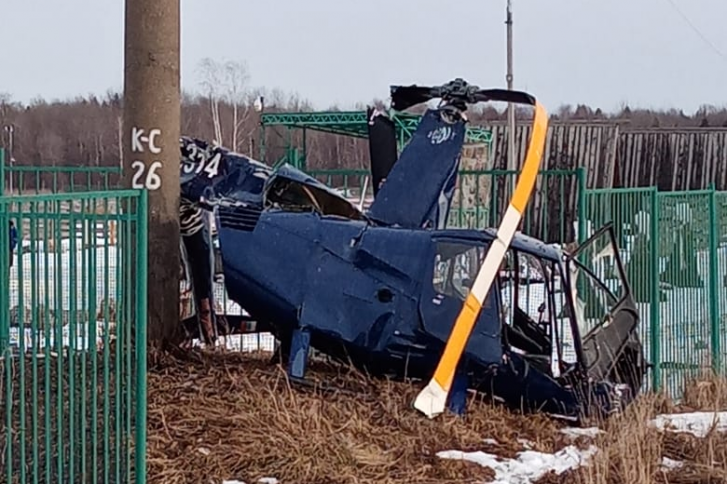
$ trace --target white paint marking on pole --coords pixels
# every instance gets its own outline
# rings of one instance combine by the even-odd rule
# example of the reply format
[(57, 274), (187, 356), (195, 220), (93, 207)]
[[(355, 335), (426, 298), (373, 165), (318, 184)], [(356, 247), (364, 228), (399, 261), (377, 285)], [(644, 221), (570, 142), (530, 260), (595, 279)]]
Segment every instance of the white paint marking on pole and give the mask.
[[(135, 160), (130, 164), (134, 173), (132, 179), (132, 188), (137, 189), (157, 190), (161, 188), (162, 182), (161, 177), (157, 172), (164, 164), (159, 160), (153, 161), (147, 170), (144, 162), (140, 160)], [(155, 128), (150, 130), (145, 135), (145, 129), (136, 127), (132, 127), (131, 134), (131, 148), (132, 152), (145, 153), (145, 143), (152, 155), (161, 153), (162, 149), (156, 145), (156, 139), (162, 135), (162, 130)], [(146, 175), (143, 174), (146, 170)]]
[(154, 154), (158, 154), (161, 153), (161, 149), (156, 144), (155, 139), (159, 136), (161, 136), (161, 129), (150, 129), (148, 135), (144, 134), (145, 130), (142, 128), (133, 127), (131, 137), (132, 151), (141, 153), (145, 152), (143, 143), (147, 144), (150, 152)]
[(134, 172), (132, 179), (132, 188), (137, 189), (145, 189), (153, 191), (160, 188), (162, 183), (160, 175), (156, 171), (162, 167), (162, 162), (157, 160), (152, 163), (142, 182), (142, 177), (146, 168), (144, 162), (139, 160), (132, 161), (131, 167)]

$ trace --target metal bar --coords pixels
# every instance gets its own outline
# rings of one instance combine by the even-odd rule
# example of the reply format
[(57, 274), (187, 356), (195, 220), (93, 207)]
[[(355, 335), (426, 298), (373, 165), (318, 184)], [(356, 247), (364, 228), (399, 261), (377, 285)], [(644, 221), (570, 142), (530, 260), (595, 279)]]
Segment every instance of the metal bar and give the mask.
[(147, 192), (143, 191), (137, 207), (136, 254), (137, 269), (136, 274), (136, 302), (135, 329), (136, 387), (135, 450), (135, 466), (136, 484), (146, 484), (146, 457), (147, 423), (147, 323), (148, 290), (147, 286), (148, 248), (147, 244), (148, 238), (148, 199)]
[(715, 373), (719, 373), (721, 369), (721, 321), (719, 303), (719, 259), (718, 255), (719, 243), (717, 231), (719, 230), (719, 222), (717, 212), (717, 206), (718, 200), (716, 190), (712, 190), (709, 199), (709, 297), (710, 328), (711, 345), (711, 361), (712, 369)]
[[(512, 4), (511, 0), (507, 0), (506, 14), (507, 36), (507, 72), (506, 76), (507, 88), (513, 90), (513, 31)], [(508, 169), (514, 169), (516, 165), (515, 146), (516, 127), (515, 112), (515, 107), (513, 103), (508, 103), (507, 113), (508, 117)]]
[[(20, 466), (19, 473), (20, 482), (25, 483), (27, 478), (26, 471), (26, 447), (27, 443), (26, 426), (26, 413), (27, 409), (26, 400), (26, 383), (25, 364), (26, 360), (25, 333), (25, 296), (24, 258), (21, 253), (16, 265), (18, 274), (17, 280), (19, 289), (18, 293), (17, 308), (18, 344), (19, 348), (18, 355), (18, 364), (19, 396), (18, 400), (19, 410), (19, 427), (18, 431), (19, 447), (19, 462)], [(22, 219), (17, 219), (19, 237), (22, 237)]]
[(661, 198), (659, 192), (655, 190), (652, 192), (651, 203), (652, 207), (650, 221), (650, 237), (649, 241), (651, 262), (648, 276), (651, 280), (650, 329), (650, 348), (652, 368), (652, 391), (659, 391), (661, 388), (661, 347), (660, 316), (660, 283), (659, 270), (660, 248), (658, 243), (660, 202)]
[(578, 230), (577, 239), (579, 244), (582, 244), (586, 238), (586, 173), (585, 168), (581, 167), (577, 169), (578, 191), (577, 197), (578, 211)]
[[(38, 388), (38, 358), (40, 341), (39, 334), (39, 290), (38, 288), (39, 280), (37, 276), (38, 270), (38, 257), (32, 257), (30, 262), (31, 270), (31, 296), (32, 318), (31, 327), (32, 339), (32, 397), (32, 463), (32, 478), (34, 484), (38, 484), (39, 480), (39, 446), (38, 442), (39, 438), (38, 411), (39, 407)], [(30, 247), (36, 247), (38, 239), (37, 232), (38, 219), (30, 221)], [(34, 214), (38, 214), (38, 203), (31, 203), (29, 213)], [(22, 249), (18, 252), (22, 254)], [(21, 254), (20, 259), (24, 257)]]
[[(13, 407), (12, 368), (12, 347), (10, 346), (9, 295), (10, 281), (6, 274), (10, 274), (9, 257), (0, 257), (0, 348), (5, 379), (4, 389), (5, 393), (5, 425), (7, 430), (5, 434), (5, 442), (6, 482), (12, 482), (13, 470), (12, 460), (13, 456), (12, 443), (12, 411)], [(7, 215), (8, 202), (0, 197), (0, 247), (5, 248), (9, 246), (9, 219)]]
[(25, 195), (5, 196), (3, 199), (10, 203), (27, 203), (35, 201), (61, 202), (84, 201), (98, 199), (114, 199), (114, 200), (138, 196), (140, 190), (129, 189), (127, 190), (99, 191), (91, 191), (76, 193), (57, 193), (38, 195)]
[(2, 148), (0, 148), (0, 196), (4, 196), (5, 182), (5, 150)]

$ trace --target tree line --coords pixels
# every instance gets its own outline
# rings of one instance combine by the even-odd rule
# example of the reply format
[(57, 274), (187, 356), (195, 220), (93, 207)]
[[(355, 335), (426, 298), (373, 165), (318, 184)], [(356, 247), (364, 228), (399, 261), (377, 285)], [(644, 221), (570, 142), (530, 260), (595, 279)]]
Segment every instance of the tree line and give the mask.
[[(119, 93), (110, 91), (103, 96), (78, 96), (72, 99), (49, 101), (38, 97), (27, 104), (14, 101), (11, 93), (0, 93), (0, 126), (13, 128), (3, 129), (0, 144), (7, 149), (11, 148), (15, 165), (50, 166), (120, 166), (121, 158), (123, 96)], [(253, 107), (256, 99), (264, 96), (266, 112), (312, 111), (311, 103), (297, 94), (255, 87), (250, 82), (249, 70), (244, 62), (205, 59), (198, 65), (201, 81), (195, 90), (182, 93), (182, 134), (216, 141), (234, 150), (254, 156), (259, 155), (260, 115)], [(584, 105), (565, 105), (553, 110), (550, 122), (619, 122), (635, 127), (727, 127), (727, 109), (706, 105), (690, 116), (677, 109), (658, 111), (623, 107), (612, 114)], [(368, 163), (367, 145), (362, 140), (322, 133), (308, 132), (307, 149), (309, 166), (317, 168), (365, 168)], [(471, 123), (483, 125), (506, 122), (506, 111), (490, 106), (474, 108), (470, 114)], [(280, 130), (268, 130), (266, 137), (268, 160), (274, 160), (284, 144), (285, 134)], [(380, 105), (382, 100), (372, 100), (349, 108), (362, 110), (368, 105)], [(526, 121), (530, 116), (528, 109), (518, 110), (518, 117)], [(336, 105), (327, 110), (341, 110)]]

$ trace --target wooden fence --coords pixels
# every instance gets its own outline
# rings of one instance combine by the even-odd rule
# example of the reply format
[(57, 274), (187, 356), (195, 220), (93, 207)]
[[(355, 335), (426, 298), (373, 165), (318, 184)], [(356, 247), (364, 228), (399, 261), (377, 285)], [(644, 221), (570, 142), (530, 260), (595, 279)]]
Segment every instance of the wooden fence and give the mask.
[[(545, 148), (544, 169), (574, 169), (580, 167), (585, 167), (587, 188), (635, 187), (655, 186), (664, 191), (707, 189), (713, 186), (719, 190), (727, 190), (727, 128), (632, 128), (627, 125), (610, 122), (553, 122), (550, 126)], [(497, 123), (491, 126), (493, 133), (493, 142), (490, 154), (495, 168), (507, 168), (508, 131), (505, 124)], [(516, 129), (516, 159), (523, 159), (530, 134), (530, 126), (523, 123)]]

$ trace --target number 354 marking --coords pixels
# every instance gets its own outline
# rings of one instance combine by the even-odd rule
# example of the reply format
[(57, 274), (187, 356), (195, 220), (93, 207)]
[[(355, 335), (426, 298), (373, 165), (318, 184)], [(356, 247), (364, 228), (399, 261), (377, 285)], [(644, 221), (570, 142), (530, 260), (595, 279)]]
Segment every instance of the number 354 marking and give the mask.
[(132, 162), (131, 166), (134, 173), (132, 179), (132, 188), (139, 189), (158, 190), (161, 186), (161, 178), (157, 171), (163, 164), (159, 161), (154, 161), (149, 167), (145, 177), (144, 172), (146, 168), (145, 164), (141, 161), (137, 161)]
[(221, 154), (217, 152), (217, 154), (205, 162), (203, 161), (195, 165), (195, 163), (185, 163), (182, 169), (185, 174), (198, 174), (203, 171), (207, 174), (208, 178), (213, 178), (218, 175), (219, 169), (219, 165), (221, 158)]

